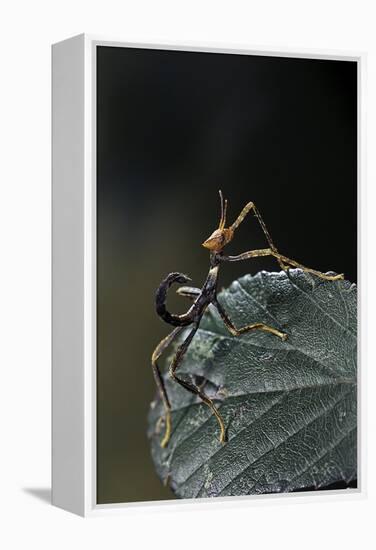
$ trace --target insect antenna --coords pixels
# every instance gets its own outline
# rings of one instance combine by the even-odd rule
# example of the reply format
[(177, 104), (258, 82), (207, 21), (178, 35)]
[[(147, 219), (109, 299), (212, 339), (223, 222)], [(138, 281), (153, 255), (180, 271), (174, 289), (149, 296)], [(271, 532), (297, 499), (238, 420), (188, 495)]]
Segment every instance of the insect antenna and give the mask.
[(227, 202), (227, 198), (224, 202), (222, 191), (220, 189), (219, 191), (220, 198), (221, 204), (221, 216), (220, 220), (219, 227), (220, 230), (224, 229), (226, 222)]

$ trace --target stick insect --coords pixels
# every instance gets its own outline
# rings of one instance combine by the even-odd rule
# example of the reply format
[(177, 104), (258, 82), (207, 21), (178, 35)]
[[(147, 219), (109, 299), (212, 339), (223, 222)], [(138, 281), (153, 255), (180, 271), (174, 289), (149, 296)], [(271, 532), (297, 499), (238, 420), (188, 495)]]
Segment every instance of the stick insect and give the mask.
[[(253, 330), (261, 330), (271, 334), (283, 340), (287, 340), (287, 334), (263, 323), (255, 323), (237, 328), (217, 299), (217, 285), (219, 269), (222, 263), (241, 261), (258, 257), (271, 256), (275, 258), (282, 270), (287, 271), (291, 267), (301, 268), (305, 272), (311, 273), (323, 279), (334, 281), (343, 278), (343, 274), (337, 275), (329, 275), (307, 267), (279, 253), (275, 246), (259, 212), (253, 202), (247, 203), (232, 225), (226, 228), (227, 200), (224, 200), (220, 190), (221, 215), (218, 228), (202, 244), (210, 253), (210, 266), (208, 274), (201, 289), (189, 287), (181, 287), (176, 291), (180, 295), (190, 298), (194, 302), (186, 313), (179, 315), (171, 314), (166, 307), (167, 291), (173, 283), (185, 284), (191, 280), (188, 276), (178, 272), (170, 273), (161, 283), (156, 293), (156, 312), (167, 323), (175, 327), (172, 332), (159, 343), (152, 354), (152, 365), (154, 377), (164, 406), (165, 432), (160, 444), (163, 448), (167, 446), (171, 435), (172, 424), (171, 419), (171, 406), (164, 381), (157, 363), (158, 359), (170, 344), (190, 325), (190, 330), (182, 343), (178, 347), (169, 367), (169, 376), (188, 391), (196, 395), (209, 407), (216, 418), (220, 429), (219, 439), (221, 443), (226, 443), (226, 428), (220, 413), (210, 398), (199, 387), (179, 377), (177, 371), (198, 328), (202, 317), (209, 304), (213, 305), (217, 310), (225, 325), (231, 334), (236, 337)], [(233, 256), (227, 256), (222, 253), (225, 246), (233, 240), (235, 232), (246, 217), (250, 212), (253, 212), (268, 242), (268, 248), (252, 250)]]

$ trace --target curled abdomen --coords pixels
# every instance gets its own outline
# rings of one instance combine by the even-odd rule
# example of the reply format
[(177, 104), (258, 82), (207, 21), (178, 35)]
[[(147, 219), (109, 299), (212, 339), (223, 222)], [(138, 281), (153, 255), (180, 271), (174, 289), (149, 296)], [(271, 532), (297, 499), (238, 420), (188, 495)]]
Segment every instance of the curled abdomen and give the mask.
[(166, 307), (167, 291), (173, 283), (184, 284), (191, 280), (190, 278), (185, 275), (178, 272), (171, 273), (162, 281), (157, 290), (155, 300), (157, 314), (167, 323), (176, 326), (186, 326), (192, 323), (192, 317), (191, 310), (184, 314), (180, 315), (173, 314), (168, 311)]

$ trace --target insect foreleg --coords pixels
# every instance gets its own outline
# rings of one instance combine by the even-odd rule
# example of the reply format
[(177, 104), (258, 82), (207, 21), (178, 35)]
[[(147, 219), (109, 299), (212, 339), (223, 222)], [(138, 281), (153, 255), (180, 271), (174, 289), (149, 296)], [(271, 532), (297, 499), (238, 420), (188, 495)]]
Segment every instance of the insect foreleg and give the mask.
[(243, 209), (235, 221), (230, 228), (233, 232), (237, 229), (247, 215), (253, 210), (254, 213), (265, 236), (269, 245), (270, 250), (275, 254), (272, 254), (276, 257), (279, 264), (282, 269), (285, 269), (285, 266), (280, 256), (276, 247), (273, 242), (270, 234), (258, 210), (253, 202), (249, 202)]
[(227, 261), (231, 262), (247, 260), (248, 259), (257, 257), (272, 256), (278, 260), (284, 271), (288, 271), (289, 267), (296, 267), (301, 269), (306, 272), (311, 273), (325, 280), (332, 280), (332, 281), (341, 279), (345, 278), (343, 274), (335, 275), (329, 275), (313, 269), (306, 267), (292, 259), (288, 258), (273, 250), (269, 248), (265, 249), (261, 249), (248, 251), (238, 255), (232, 256), (225, 256), (221, 255), (220, 258), (221, 261)]
[(245, 260), (256, 257), (273, 256), (274, 256), (275, 253), (269, 248), (265, 248), (267, 249), (261, 249), (253, 250), (242, 253), (238, 255), (231, 256), (219, 255), (220, 261), (227, 261), (232, 262)]
[[(299, 268), (306, 272), (311, 273), (323, 279), (332, 281), (344, 279), (344, 274), (333, 275), (329, 275), (313, 269), (309, 268), (308, 268), (297, 262), (282, 255), (278, 254), (282, 261), (284, 262), (290, 266)], [(287, 271), (287, 269), (284, 270)]]

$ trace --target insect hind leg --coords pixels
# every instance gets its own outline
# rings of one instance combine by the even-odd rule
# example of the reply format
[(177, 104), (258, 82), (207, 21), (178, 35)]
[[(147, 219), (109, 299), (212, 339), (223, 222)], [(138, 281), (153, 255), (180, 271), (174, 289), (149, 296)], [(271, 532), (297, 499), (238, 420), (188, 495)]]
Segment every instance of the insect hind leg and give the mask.
[[(153, 353), (151, 362), (155, 381), (165, 409), (165, 433), (161, 443), (162, 448), (166, 446), (170, 437), (171, 431), (171, 407), (164, 381), (157, 362), (164, 351), (172, 342), (184, 329), (184, 327), (177, 327), (158, 344)], [(159, 424), (160, 418), (158, 422)]]
[(219, 439), (221, 443), (226, 443), (226, 430), (224, 422), (218, 410), (211, 399), (202, 391), (192, 384), (180, 378), (176, 375), (176, 371), (181, 363), (186, 352), (198, 328), (198, 324), (196, 324), (185, 339), (176, 352), (170, 366), (169, 373), (172, 379), (176, 381), (180, 385), (190, 392), (198, 396), (211, 410), (215, 416), (220, 428), (220, 435)]

